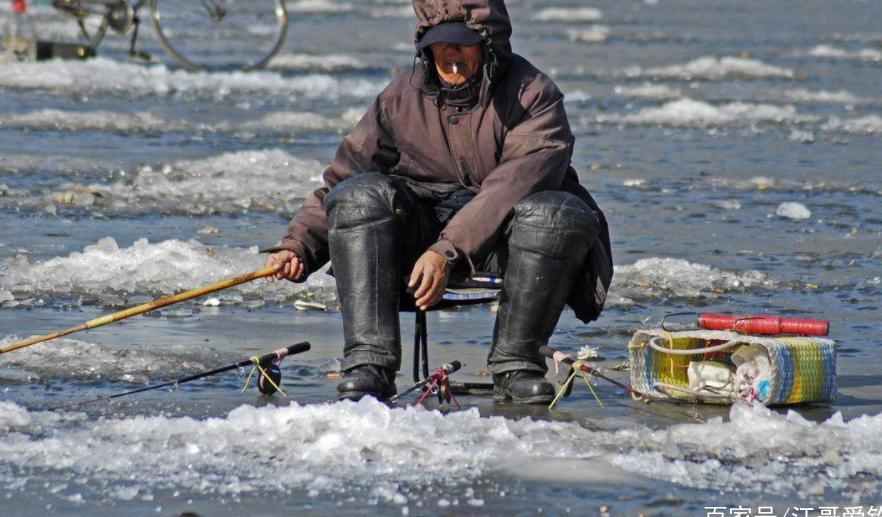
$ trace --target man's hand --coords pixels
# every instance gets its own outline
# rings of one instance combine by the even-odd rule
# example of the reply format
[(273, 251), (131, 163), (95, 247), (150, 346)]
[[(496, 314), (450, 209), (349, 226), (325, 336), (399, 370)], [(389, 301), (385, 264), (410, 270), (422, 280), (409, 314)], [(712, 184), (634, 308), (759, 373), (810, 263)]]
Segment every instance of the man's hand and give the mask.
[(292, 281), (301, 281), (305, 267), (301, 258), (293, 252), (288, 250), (283, 250), (270, 254), (267, 258), (266, 267), (280, 266), (278, 271), (273, 275), (267, 277), (267, 282), (272, 283), (276, 280), (286, 279)]
[(443, 295), (449, 276), (450, 266), (442, 255), (429, 249), (417, 261), (410, 276), (408, 288), (414, 291), (415, 304), (419, 310), (426, 310), (440, 301)]

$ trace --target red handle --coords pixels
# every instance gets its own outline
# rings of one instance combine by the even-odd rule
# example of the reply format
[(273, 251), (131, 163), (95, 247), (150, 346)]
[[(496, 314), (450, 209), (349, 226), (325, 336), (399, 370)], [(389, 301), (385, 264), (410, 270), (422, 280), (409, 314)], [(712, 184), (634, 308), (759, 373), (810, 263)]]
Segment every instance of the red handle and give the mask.
[(811, 336), (826, 336), (829, 332), (829, 322), (824, 320), (785, 318), (777, 316), (760, 315), (752, 316), (735, 316), (715, 314), (699, 314), (698, 326), (705, 329), (734, 331), (745, 334), (770, 335), (789, 334)]

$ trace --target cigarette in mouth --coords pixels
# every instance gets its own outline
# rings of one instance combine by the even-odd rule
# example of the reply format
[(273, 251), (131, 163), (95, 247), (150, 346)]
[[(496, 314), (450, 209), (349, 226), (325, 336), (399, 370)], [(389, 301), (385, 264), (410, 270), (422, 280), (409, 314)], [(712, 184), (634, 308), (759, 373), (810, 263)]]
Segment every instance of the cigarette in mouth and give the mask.
[(452, 70), (454, 74), (458, 74), (458, 65), (455, 63), (453, 63), (452, 66)]

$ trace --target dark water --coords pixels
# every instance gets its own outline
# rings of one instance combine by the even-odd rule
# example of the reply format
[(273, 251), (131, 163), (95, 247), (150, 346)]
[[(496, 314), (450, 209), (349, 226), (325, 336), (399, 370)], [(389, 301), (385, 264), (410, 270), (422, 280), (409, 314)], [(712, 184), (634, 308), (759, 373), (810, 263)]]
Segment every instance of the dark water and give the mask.
[[(76, 513), (81, 514), (344, 514), (517, 513), (645, 515), (706, 515), (706, 507), (814, 507), (877, 506), (882, 475), (879, 364), (882, 225), (879, 140), (882, 133), (882, 13), (875, 2), (659, 2), (508, 2), (515, 23), (514, 48), (558, 81), (577, 140), (573, 164), (610, 219), (617, 273), (607, 309), (599, 321), (586, 327), (565, 312), (551, 344), (574, 352), (585, 344), (597, 347), (611, 376), (628, 380), (612, 367), (627, 360), (626, 344), (635, 330), (653, 326), (668, 312), (776, 313), (828, 319), (838, 346), (839, 397), (834, 405), (797, 407), (794, 413), (635, 402), (607, 383), (595, 385), (602, 409), (582, 386), (554, 411), (497, 406), (485, 397), (462, 397), (471, 411), (439, 413), (371, 404), (331, 404), (342, 333), (331, 279), (317, 274), (305, 286), (253, 284), (219, 294), (211, 304), (192, 303), (0, 357), (0, 514)], [(291, 24), (287, 45), (268, 70), (249, 74), (184, 72), (168, 61), (147, 29), (144, 48), (165, 60), (154, 66), (127, 61), (124, 38), (108, 37), (97, 61), (0, 65), (0, 332), (4, 343), (70, 326), (122, 307), (261, 267), (257, 248), (272, 245), (344, 135), (391, 76), (411, 67), (412, 16), (406, 1), (290, 2)], [(283, 364), (284, 385), (293, 402), (239, 393), (246, 371), (57, 415), (44, 408), (192, 374), (303, 339), (314, 349)], [(495, 315), (482, 306), (429, 315), (432, 361), (458, 359), (467, 364), (460, 379), (480, 381)], [(40, 2), (32, 12), (44, 33), (73, 38), (76, 27)], [(294, 310), (296, 300), (324, 303), (328, 312)], [(407, 386), (411, 346), (407, 345), (399, 387)], [(412, 336), (411, 315), (403, 315), (402, 336)]]

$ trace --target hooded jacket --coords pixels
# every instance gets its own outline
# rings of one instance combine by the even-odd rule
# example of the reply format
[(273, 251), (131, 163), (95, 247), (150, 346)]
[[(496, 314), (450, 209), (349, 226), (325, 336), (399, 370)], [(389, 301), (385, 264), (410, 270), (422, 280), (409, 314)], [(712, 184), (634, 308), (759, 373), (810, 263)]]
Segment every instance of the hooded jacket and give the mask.
[(447, 224), (436, 243), (430, 248), (455, 261), (464, 255), (470, 264), (493, 248), (504, 223), (517, 202), (539, 191), (556, 190), (574, 193), (599, 215), (602, 229), (582, 272), (592, 280), (569, 300), (579, 318), (589, 322), (599, 315), (613, 271), (607, 222), (596, 203), (581, 185), (570, 163), (574, 141), (564, 108), (563, 96), (553, 81), (520, 56), (512, 53), (510, 42), (512, 28), (503, 0), (412, 0), (418, 19), (415, 35), (416, 43), (429, 28), (446, 21), (461, 21), (483, 36), (486, 57), (480, 94), (476, 106), (467, 110), (445, 105), (424, 65), (395, 78), (378, 96), (352, 132), (344, 138), (323, 178), (323, 185), (308, 196), (277, 249), (293, 250), (305, 263), (307, 273), (314, 272), (328, 261), (328, 228), (323, 205), (324, 196), (339, 182), (358, 173), (371, 172), (399, 175), (419, 183), (465, 187), (477, 194)]

